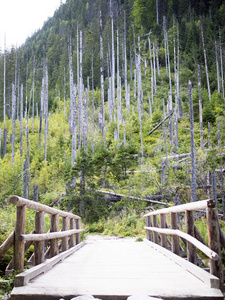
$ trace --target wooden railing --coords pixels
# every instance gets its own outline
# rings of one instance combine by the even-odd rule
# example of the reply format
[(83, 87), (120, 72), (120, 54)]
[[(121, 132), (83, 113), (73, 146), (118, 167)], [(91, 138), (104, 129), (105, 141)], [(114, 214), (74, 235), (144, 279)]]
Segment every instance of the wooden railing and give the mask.
[[(183, 249), (180, 243), (180, 237), (186, 245), (187, 251), (187, 260), (195, 264), (196, 264), (196, 248), (202, 251), (210, 260), (210, 273), (214, 275), (220, 279), (220, 283), (223, 284), (223, 269), (221, 255), (221, 245), (225, 245), (222, 240), (224, 237), (219, 225), (218, 213), (214, 200), (205, 200), (171, 207), (158, 210), (145, 214), (146, 224), (147, 239), (157, 244), (158, 244), (161, 239), (161, 247), (168, 248), (169, 243), (173, 253), (179, 255)], [(206, 210), (208, 241), (208, 247), (194, 223), (195, 219), (194, 213), (199, 210)], [(182, 231), (178, 221), (178, 213), (185, 213), (186, 233)], [(171, 236), (171, 241), (167, 236), (167, 235)], [(157, 220), (158, 215), (159, 225)]]
[[(80, 243), (80, 233), (84, 230), (80, 228), (80, 217), (71, 213), (66, 212), (32, 201), (16, 196), (10, 197), (10, 203), (17, 205), (15, 230), (0, 247), (0, 259), (4, 256), (11, 247), (14, 246), (14, 254), (13, 263), (11, 263), (11, 267), (21, 273), (24, 269), (24, 260), (25, 252), (29, 249), (30, 245), (34, 243), (34, 253), (33, 257), (34, 261), (34, 265), (38, 265), (44, 262), (46, 257), (50, 257), (51, 258), (59, 254), (59, 247), (61, 247), (61, 251), (64, 252)], [(34, 223), (34, 231), (29, 234), (25, 234), (26, 218), (26, 209), (31, 209), (36, 211)], [(50, 232), (44, 234), (45, 224), (45, 214), (50, 214)], [(62, 217), (62, 228), (59, 232), (59, 217)], [(46, 241), (51, 243), (46, 252)], [(59, 239), (61, 239), (61, 245), (59, 245)]]

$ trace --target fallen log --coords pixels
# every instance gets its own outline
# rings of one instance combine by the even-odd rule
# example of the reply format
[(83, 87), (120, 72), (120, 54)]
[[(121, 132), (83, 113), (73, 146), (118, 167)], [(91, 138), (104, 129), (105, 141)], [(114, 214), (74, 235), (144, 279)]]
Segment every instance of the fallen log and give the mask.
[(162, 125), (172, 114), (173, 116), (173, 112), (172, 112), (167, 116), (157, 125), (147, 134), (150, 135)]

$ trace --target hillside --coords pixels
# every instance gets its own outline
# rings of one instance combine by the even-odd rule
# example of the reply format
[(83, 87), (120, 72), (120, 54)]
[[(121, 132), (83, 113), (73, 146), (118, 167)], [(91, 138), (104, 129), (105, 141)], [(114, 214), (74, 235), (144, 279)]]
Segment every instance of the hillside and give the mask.
[[(7, 207), (7, 199), (14, 193), (34, 200), (33, 189), (38, 190), (39, 201), (49, 204), (58, 199), (65, 209), (74, 209), (90, 222), (108, 215), (113, 208), (97, 190), (106, 190), (127, 195), (176, 203), (194, 201), (217, 195), (220, 204), (224, 201), (223, 175), (224, 165), (224, 129), (225, 125), (224, 104), (224, 58), (225, 6), (223, 1), (212, 1), (116, 0), (109, 1), (67, 0), (44, 25), (42, 29), (29, 38), (21, 48), (1, 53), (0, 70), (0, 200), (3, 208)], [(150, 203), (128, 201), (130, 208), (146, 209)], [(190, 105), (193, 99), (194, 125), (191, 131)], [(151, 135), (151, 130), (170, 115)], [(120, 211), (125, 203), (113, 205)]]

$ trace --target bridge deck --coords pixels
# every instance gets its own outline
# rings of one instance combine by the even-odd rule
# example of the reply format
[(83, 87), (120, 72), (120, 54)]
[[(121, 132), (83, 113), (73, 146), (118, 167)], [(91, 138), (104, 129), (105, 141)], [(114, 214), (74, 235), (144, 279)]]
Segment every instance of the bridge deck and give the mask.
[(210, 288), (209, 284), (204, 283), (198, 278), (182, 267), (171, 259), (171, 254), (166, 255), (167, 249), (162, 253), (149, 247), (148, 243), (141, 242), (137, 242), (133, 239), (115, 238), (101, 238), (89, 237), (83, 247), (50, 270), (44, 274), (37, 277), (25, 286), (19, 287), (15, 287), (11, 295), (11, 300), (26, 300), (30, 299), (35, 300), (53, 300), (63, 298), (66, 300), (78, 295), (89, 294), (104, 300), (124, 300), (130, 295), (147, 295), (164, 299), (223, 299), (221, 291), (216, 288)]

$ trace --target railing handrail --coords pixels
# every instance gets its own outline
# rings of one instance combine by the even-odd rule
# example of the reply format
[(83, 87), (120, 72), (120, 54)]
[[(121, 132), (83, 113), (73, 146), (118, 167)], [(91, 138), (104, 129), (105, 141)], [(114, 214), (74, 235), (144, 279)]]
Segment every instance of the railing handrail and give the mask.
[[(34, 264), (38, 265), (44, 262), (47, 254), (51, 258), (59, 255), (59, 247), (61, 246), (62, 252), (67, 252), (68, 248), (73, 249), (80, 243), (80, 233), (85, 230), (80, 229), (81, 222), (81, 218), (77, 215), (53, 208), (46, 205), (16, 196), (12, 196), (9, 201), (17, 207), (16, 212), (16, 218), (15, 229), (7, 239), (0, 247), (0, 258), (4, 256), (11, 247), (14, 246), (14, 257), (9, 266), (21, 273), (24, 269), (24, 261), (25, 253), (33, 242), (34, 244)], [(35, 216), (34, 229), (30, 234), (26, 234), (25, 230), (26, 224), (26, 209), (31, 209), (36, 211)], [(50, 232), (45, 233), (45, 214), (50, 214)], [(59, 228), (59, 217), (62, 217), (62, 229)], [(49, 243), (47, 251), (45, 251), (46, 245), (45, 241), (49, 240)], [(60, 243), (62, 245), (59, 245), (59, 240), (62, 239)]]
[[(159, 245), (159, 237), (161, 241), (161, 246), (167, 249), (168, 243), (171, 243), (173, 253), (179, 255), (180, 255), (180, 250), (183, 250), (179, 242), (179, 237), (187, 241), (187, 260), (196, 264), (196, 260), (197, 256), (195, 246), (210, 258), (210, 273), (219, 278), (222, 286), (224, 281), (223, 276), (223, 271), (221, 255), (221, 229), (219, 223), (218, 212), (215, 201), (208, 199), (209, 200), (204, 200), (161, 209), (145, 214), (147, 239)], [(196, 232), (197, 230), (194, 224), (195, 219), (194, 216), (194, 212), (200, 210), (206, 210), (208, 241), (208, 247), (204, 245), (204, 241), (200, 234)], [(180, 230), (178, 220), (178, 213), (185, 213), (186, 227), (186, 233)], [(170, 217), (170, 228), (168, 225), (166, 219), (168, 214)], [(167, 235), (171, 235), (171, 242), (168, 238)], [(160, 224), (158, 224), (157, 217), (158, 215), (159, 217)]]
[(26, 205), (27, 208), (32, 209), (38, 211), (42, 211), (49, 214), (54, 215), (58, 215), (62, 217), (66, 217), (76, 219), (81, 219), (80, 217), (74, 214), (70, 213), (57, 209), (53, 208), (43, 204), (26, 199), (18, 196), (13, 196), (9, 199), (10, 203), (11, 203), (17, 206), (22, 206)]
[(167, 207), (169, 208), (164, 208), (154, 211), (148, 213), (143, 216), (146, 217), (161, 214), (177, 213), (181, 213), (187, 211), (205, 210), (208, 206), (213, 205), (214, 200), (208, 199), (206, 200), (202, 200), (190, 203), (183, 204), (175, 206)]

